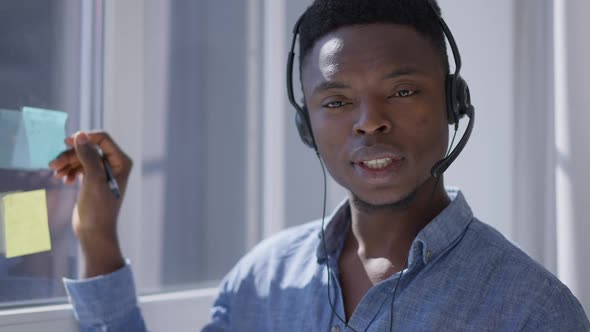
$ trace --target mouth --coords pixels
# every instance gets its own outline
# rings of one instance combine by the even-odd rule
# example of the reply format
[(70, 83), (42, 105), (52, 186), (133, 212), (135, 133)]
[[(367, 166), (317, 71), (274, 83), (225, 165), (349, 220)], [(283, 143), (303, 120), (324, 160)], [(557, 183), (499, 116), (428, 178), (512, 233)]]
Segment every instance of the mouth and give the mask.
[(399, 171), (405, 159), (399, 156), (390, 155), (388, 156), (377, 156), (369, 159), (356, 161), (351, 164), (355, 170), (355, 173), (365, 182), (372, 185), (381, 185), (390, 184), (399, 178)]
[(396, 170), (400, 166), (404, 159), (405, 158), (394, 156), (389, 156), (385, 157), (378, 157), (351, 163), (357, 167), (368, 172), (379, 173), (387, 171)]
[(394, 162), (399, 161), (402, 159), (400, 158), (395, 158), (385, 157), (383, 158), (379, 158), (368, 160), (360, 161), (358, 164), (362, 167), (366, 168), (370, 170), (376, 170), (374, 171), (384, 170), (394, 164)]

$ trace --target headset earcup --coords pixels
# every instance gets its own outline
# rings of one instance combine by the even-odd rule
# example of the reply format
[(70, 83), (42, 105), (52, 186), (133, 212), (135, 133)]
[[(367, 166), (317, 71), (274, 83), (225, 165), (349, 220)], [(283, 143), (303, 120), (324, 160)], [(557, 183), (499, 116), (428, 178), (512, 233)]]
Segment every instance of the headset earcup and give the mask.
[(457, 123), (458, 119), (457, 114), (456, 90), (456, 85), (455, 76), (450, 73), (447, 77), (445, 84), (446, 100), (446, 105), (447, 117), (449, 125), (453, 125), (453, 124)]
[(447, 76), (446, 86), (447, 108), (447, 113), (448, 121), (450, 125), (457, 123), (460, 119), (464, 117), (471, 105), (470, 94), (469, 88), (465, 80), (460, 76), (451, 75)]
[(309, 126), (309, 123), (302, 113), (307, 114), (307, 109), (304, 107), (296, 112), (295, 119), (297, 129), (301, 139), (305, 145), (311, 148), (315, 148), (314, 140), (311, 129)]
[(469, 88), (465, 80), (460, 76), (459, 76), (455, 78), (456, 80), (456, 103), (457, 101), (456, 115), (457, 119), (463, 118), (471, 107), (472, 108)]

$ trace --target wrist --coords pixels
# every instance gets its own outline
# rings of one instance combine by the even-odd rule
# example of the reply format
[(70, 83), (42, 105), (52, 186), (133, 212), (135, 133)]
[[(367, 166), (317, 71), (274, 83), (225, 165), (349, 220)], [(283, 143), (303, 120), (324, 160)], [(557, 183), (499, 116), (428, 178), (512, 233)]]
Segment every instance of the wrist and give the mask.
[(80, 241), (82, 250), (84, 257), (85, 265), (83, 277), (88, 278), (112, 273), (121, 268), (125, 265), (125, 261), (119, 246), (118, 241), (111, 239), (97, 239), (96, 237), (86, 241)]

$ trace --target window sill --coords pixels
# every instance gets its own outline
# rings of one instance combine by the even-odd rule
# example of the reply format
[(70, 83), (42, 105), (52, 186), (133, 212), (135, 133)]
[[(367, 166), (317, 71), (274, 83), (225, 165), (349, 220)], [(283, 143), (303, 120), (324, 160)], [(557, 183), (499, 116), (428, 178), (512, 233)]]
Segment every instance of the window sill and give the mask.
[[(217, 292), (216, 288), (199, 289), (143, 296), (139, 297), (140, 306), (148, 327), (152, 331), (165, 331), (169, 330), (180, 331), (193, 331), (198, 330), (206, 324), (210, 318), (209, 312), (213, 299)], [(79, 331), (78, 325), (74, 317), (71, 304), (60, 304), (27, 308), (9, 309), (0, 311), (0, 332), (17, 332), (48, 331), (75, 332)]]

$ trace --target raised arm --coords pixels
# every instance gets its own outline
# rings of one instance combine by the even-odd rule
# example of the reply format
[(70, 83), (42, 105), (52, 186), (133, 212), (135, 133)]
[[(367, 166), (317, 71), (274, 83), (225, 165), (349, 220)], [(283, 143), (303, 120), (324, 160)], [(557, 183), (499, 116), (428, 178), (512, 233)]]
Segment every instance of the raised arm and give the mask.
[[(132, 166), (132, 161), (105, 132), (79, 133), (66, 139), (66, 144), (72, 148), (64, 152), (49, 164), (56, 177), (63, 178), (66, 183), (73, 183), (81, 176), (81, 186), (72, 221), (74, 231), (80, 242), (85, 262), (83, 280), (65, 280), (65, 284), (73, 304), (76, 315), (84, 331), (102, 331), (106, 328), (110, 331), (146, 331), (138, 306), (130, 268), (126, 264), (120, 249), (117, 233), (117, 221)], [(111, 169), (111, 172), (119, 186), (120, 197), (116, 197), (109, 186), (105, 169), (105, 163), (99, 152), (100, 148)]]

